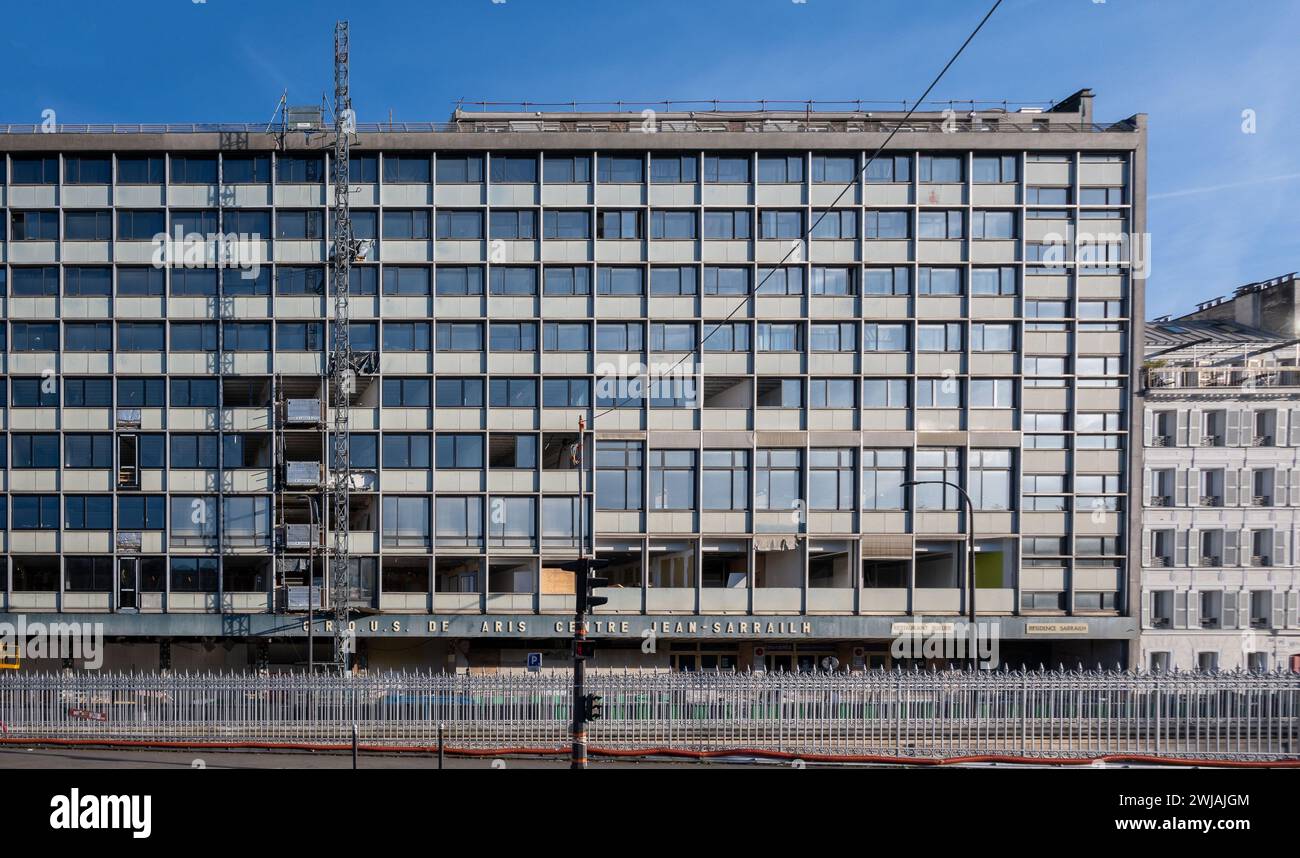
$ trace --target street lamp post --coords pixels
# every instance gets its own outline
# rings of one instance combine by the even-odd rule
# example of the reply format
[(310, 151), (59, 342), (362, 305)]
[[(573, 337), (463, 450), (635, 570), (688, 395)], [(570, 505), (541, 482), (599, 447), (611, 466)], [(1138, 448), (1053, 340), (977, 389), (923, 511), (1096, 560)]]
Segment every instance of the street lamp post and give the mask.
[(912, 480), (901, 483), (901, 487), (912, 487), (922, 485), (940, 485), (954, 488), (963, 499), (967, 514), (967, 538), (968, 620), (970, 628), (970, 638), (968, 655), (972, 671), (978, 669), (978, 631), (976, 623), (975, 534), (973, 503), (967, 491), (957, 484), (946, 480)]

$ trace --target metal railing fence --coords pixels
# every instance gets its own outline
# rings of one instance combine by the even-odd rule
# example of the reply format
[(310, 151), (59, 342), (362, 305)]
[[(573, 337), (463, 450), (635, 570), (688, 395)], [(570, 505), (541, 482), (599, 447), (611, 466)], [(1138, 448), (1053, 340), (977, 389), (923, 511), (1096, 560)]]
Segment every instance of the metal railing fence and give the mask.
[[(604, 717), (590, 725), (590, 743), (597, 750), (709, 753), (744, 751), (812, 757), (891, 757), (941, 760), (982, 754), (1044, 759), (1074, 759), (1121, 755), (1214, 760), (1300, 760), (1300, 675), (1289, 673), (1148, 674), (1101, 671), (998, 672), (994, 673), (875, 671), (851, 673), (686, 673), (606, 672), (588, 674), (587, 689), (603, 697)], [(455, 674), (398, 672), (345, 677), (320, 675), (78, 673), (0, 675), (0, 739), (8, 741), (346, 746), (356, 723), (361, 745), (373, 748), (433, 748), (442, 725), (449, 750), (566, 749), (572, 700), (568, 674)]]

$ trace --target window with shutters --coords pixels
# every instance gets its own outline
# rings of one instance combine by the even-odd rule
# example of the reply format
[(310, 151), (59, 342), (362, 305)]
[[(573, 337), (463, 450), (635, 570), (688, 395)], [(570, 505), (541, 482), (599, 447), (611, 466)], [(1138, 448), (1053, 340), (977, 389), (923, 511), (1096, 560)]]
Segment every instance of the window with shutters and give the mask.
[(1224, 592), (1219, 590), (1200, 591), (1199, 596), (1200, 601), (1199, 616), (1200, 627), (1204, 629), (1222, 629)]
[(1249, 611), (1249, 627), (1253, 629), (1263, 629), (1270, 628), (1272, 621), (1272, 610), (1274, 594), (1271, 590), (1251, 590), (1250, 594)]
[(1227, 428), (1227, 412), (1222, 410), (1204, 412), (1202, 420), (1202, 431), (1198, 446), (1224, 446), (1226, 442)]
[(1224, 540), (1222, 529), (1201, 530), (1199, 541), (1199, 565), (1203, 567), (1214, 567), (1222, 565)]
[(1174, 615), (1174, 590), (1157, 590), (1150, 593), (1151, 607), (1149, 624), (1151, 628), (1162, 629), (1172, 628)]
[(1265, 567), (1273, 565), (1272, 558), (1274, 551), (1274, 531), (1270, 529), (1257, 529), (1250, 532), (1250, 552), (1248, 565), (1255, 567)]

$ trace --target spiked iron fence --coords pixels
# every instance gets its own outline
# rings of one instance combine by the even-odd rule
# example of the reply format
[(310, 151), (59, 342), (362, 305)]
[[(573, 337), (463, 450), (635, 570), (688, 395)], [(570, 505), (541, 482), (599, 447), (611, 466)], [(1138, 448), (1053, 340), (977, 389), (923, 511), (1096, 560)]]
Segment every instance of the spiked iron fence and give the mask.
[[(604, 717), (589, 728), (595, 752), (713, 755), (729, 752), (816, 758), (899, 758), (931, 761), (990, 755), (1044, 760), (1132, 757), (1237, 761), (1300, 761), (1300, 675), (1283, 673), (1145, 674), (1113, 672), (877, 673), (601, 673), (588, 676), (588, 687), (604, 699)], [(572, 700), (568, 674), (476, 674), (388, 673), (357, 676), (214, 674), (81, 674), (15, 674), (0, 679), (0, 741), (257, 746), (344, 747), (356, 723), (363, 747), (377, 749), (431, 749), (443, 725), (448, 750), (484, 753), (522, 750), (553, 754), (566, 748)]]

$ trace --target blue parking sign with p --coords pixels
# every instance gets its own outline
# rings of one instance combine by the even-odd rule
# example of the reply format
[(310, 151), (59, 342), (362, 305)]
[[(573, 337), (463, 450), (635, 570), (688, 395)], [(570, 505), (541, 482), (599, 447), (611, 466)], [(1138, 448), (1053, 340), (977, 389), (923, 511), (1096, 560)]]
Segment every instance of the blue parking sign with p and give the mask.
[(527, 654), (527, 670), (531, 672), (536, 672), (540, 670), (542, 666), (542, 652), (531, 652)]

